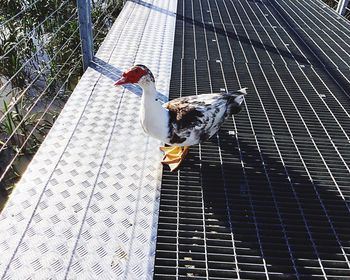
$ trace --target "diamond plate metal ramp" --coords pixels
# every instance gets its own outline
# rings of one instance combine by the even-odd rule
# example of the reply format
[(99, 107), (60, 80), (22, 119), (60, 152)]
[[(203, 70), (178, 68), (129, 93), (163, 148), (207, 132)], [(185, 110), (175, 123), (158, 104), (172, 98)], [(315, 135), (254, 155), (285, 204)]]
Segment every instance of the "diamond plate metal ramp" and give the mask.
[(157, 87), (163, 95), (167, 95), (171, 70), (177, 0), (128, 1), (98, 52), (94, 64), (85, 73), (49, 134), (17, 186), (0, 218), (0, 248), (2, 255), (0, 262), (0, 279), (89, 279), (152, 279), (153, 270), (161, 172), (159, 142), (144, 135), (139, 124), (138, 117), (140, 88), (132, 87), (126, 89), (113, 87), (113, 80), (123, 70), (137, 63), (145, 64), (153, 71), (157, 80)]

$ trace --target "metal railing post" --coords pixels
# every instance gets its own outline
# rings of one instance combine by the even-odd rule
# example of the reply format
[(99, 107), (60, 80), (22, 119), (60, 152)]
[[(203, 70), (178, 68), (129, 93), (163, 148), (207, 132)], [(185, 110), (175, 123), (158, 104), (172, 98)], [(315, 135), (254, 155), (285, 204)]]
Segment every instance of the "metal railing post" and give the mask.
[(336, 12), (341, 15), (344, 16), (346, 11), (347, 5), (348, 7), (349, 0), (339, 0), (337, 7)]
[(78, 13), (79, 23), (80, 37), (82, 45), (83, 66), (84, 72), (88, 67), (93, 58), (94, 53), (93, 48), (92, 24), (91, 15), (91, 4), (90, 0), (77, 0)]

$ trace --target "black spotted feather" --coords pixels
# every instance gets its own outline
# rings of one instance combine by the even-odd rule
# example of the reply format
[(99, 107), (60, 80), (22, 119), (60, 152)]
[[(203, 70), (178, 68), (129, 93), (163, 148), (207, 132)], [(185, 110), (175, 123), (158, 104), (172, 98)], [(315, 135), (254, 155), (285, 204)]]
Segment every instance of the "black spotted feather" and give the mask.
[(236, 103), (235, 98), (246, 94), (244, 90), (243, 91), (211, 94), (205, 94), (194, 96), (184, 97), (173, 100), (163, 105), (169, 112), (169, 144), (172, 145), (188, 146), (197, 144), (211, 137), (217, 132), (227, 116), (237, 113), (241, 110), (241, 103)]

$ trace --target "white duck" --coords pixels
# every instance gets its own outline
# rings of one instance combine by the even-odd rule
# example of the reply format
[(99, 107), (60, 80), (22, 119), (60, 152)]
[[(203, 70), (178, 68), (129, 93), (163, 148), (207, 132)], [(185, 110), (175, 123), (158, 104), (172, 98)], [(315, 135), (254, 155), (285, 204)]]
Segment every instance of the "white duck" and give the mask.
[(148, 134), (153, 137), (160, 140), (171, 147), (160, 147), (165, 154), (162, 163), (169, 165), (171, 171), (175, 171), (179, 167), (189, 150), (189, 146), (198, 144), (203, 141), (208, 139), (216, 133), (226, 118), (232, 114), (236, 114), (240, 112), (242, 103), (246, 94), (246, 87), (235, 92), (228, 92), (196, 95), (183, 97), (172, 100), (164, 104), (158, 101), (154, 77), (150, 70), (144, 65), (136, 65), (124, 72), (119, 80), (114, 83), (117, 86), (129, 83), (137, 84), (143, 89), (143, 93), (141, 102), (140, 119), (143, 130)]

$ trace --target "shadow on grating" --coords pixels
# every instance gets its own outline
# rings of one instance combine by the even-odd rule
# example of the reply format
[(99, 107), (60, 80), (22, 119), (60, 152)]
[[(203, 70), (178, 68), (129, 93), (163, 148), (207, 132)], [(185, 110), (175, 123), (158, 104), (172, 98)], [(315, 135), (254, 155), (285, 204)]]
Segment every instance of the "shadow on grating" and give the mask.
[[(277, 1), (218, 1), (192, 0), (178, 2), (178, 9), (170, 91), (171, 99), (181, 96), (219, 91), (226, 87), (231, 91), (243, 86), (248, 86), (246, 106), (239, 115), (226, 121), (218, 136), (200, 146), (192, 147), (189, 156), (178, 173), (163, 172), (154, 275), (155, 279), (350, 279), (350, 228), (349, 202), (350, 182), (347, 166), (350, 159), (347, 139), (350, 126), (347, 115), (339, 105), (350, 106), (345, 90), (349, 81), (322, 56), (318, 45), (305, 44), (302, 31), (295, 28), (293, 18), (277, 5)], [(326, 98), (326, 104), (320, 101), (321, 92)], [(293, 2), (285, 0), (280, 2), (285, 6)]]
[[(304, 174), (288, 167), (291, 184), (286, 176), (284, 166), (274, 158), (266, 154), (262, 154), (269, 176), (270, 184), (263, 169), (259, 153), (251, 138), (239, 142), (247, 174), (243, 174), (236, 141), (222, 131), (220, 139), (220, 146), (222, 157), (222, 165), (220, 161), (217, 142), (203, 143), (201, 161), (197, 152), (193, 152), (183, 167), (178, 181), (178, 175), (165, 172), (163, 176), (154, 279), (229, 279), (268, 279), (289, 279), (331, 279), (345, 279), (350, 276), (349, 266), (334, 234), (335, 229), (343, 244), (350, 244), (350, 230), (347, 226), (350, 222), (348, 209), (344, 205), (344, 201), (330, 188), (320, 187), (315, 181), (313, 185)], [(330, 222), (324, 210), (325, 205), (318, 198), (315, 188), (326, 204), (328, 213), (333, 213)]]

